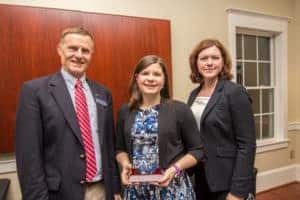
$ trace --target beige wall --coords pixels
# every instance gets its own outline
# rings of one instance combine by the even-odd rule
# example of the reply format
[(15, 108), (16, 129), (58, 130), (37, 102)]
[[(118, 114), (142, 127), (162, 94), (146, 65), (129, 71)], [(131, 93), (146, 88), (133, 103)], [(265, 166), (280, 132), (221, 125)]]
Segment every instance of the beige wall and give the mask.
[(296, 140), (295, 149), (295, 162), (296, 164), (300, 164), (300, 131), (298, 131), (296, 135), (296, 137), (295, 142)]
[[(106, 13), (145, 17), (169, 19), (171, 22), (172, 54), (173, 72), (173, 93), (175, 98), (185, 100), (190, 90), (194, 87), (188, 79), (189, 74), (188, 61), (188, 57), (191, 50), (198, 41), (206, 37), (217, 37), (227, 45), (228, 43), (228, 25), (226, 8), (239, 8), (273, 15), (295, 17), (289, 24), (288, 31), (288, 52), (289, 78), (288, 82), (289, 86), (289, 101), (288, 116), (289, 122), (300, 122), (300, 107), (297, 106), (300, 99), (300, 93), (299, 86), (300, 80), (298, 77), (299, 71), (300, 59), (296, 57), (296, 52), (300, 52), (300, 42), (296, 40), (296, 33), (300, 33), (300, 5), (299, 0), (217, 0), (125, 0), (88, 0), (82, 1), (66, 0), (41, 0), (37, 1), (27, 0), (0, 0), (0, 3), (47, 7)], [(299, 155), (300, 150), (296, 143), (300, 144), (300, 133), (290, 132), (289, 137), (291, 141), (288, 148), (258, 154), (256, 160), (256, 165), (259, 169), (259, 171), (263, 171), (288, 165), (300, 161)], [(0, 175), (0, 178), (7, 175), (15, 180), (10, 188), (17, 191), (10, 190), (10, 200), (18, 199), (18, 190), (16, 182), (16, 174), (10, 174)], [(296, 159), (290, 159), (290, 150), (296, 149)]]
[[(300, 34), (299, 36), (300, 30), (300, 0), (294, 0), (295, 2), (295, 8), (294, 12), (295, 20), (295, 28), (294, 35), (295, 33), (294, 42), (296, 42), (296, 46), (295, 50), (293, 49), (291, 49), (291, 56), (293, 56), (296, 58), (295, 73), (295, 74), (299, 75), (300, 73)], [(300, 105), (299, 107), (300, 99), (300, 92), (299, 87), (291, 87), (294, 86), (299, 86), (300, 84), (300, 80), (298, 75), (298, 77), (297, 82), (293, 84), (292, 82), (290, 88), (298, 88), (295, 92), (296, 96), (295, 94), (296, 101), (295, 104), (290, 105), (293, 106), (295, 108), (297, 108), (297, 117), (295, 121), (299, 122), (300, 120)], [(291, 98), (293, 98), (293, 95), (291, 95)], [(297, 35), (297, 39), (296, 37)]]
[[(289, 98), (294, 100), (293, 101), (295, 102), (289, 104), (289, 111), (295, 109), (297, 114), (296, 113), (296, 117), (290, 116), (290, 118), (289, 118), (291, 122), (300, 122), (300, 105), (299, 107), (300, 99), (300, 88), (299, 90), (300, 82), (300, 77), (299, 79), (300, 71), (300, 34), (299, 36), (300, 30), (300, 0), (294, 0), (294, 20), (295, 24), (294, 29), (293, 35), (294, 33), (293, 41), (290, 43), (294, 42), (295, 46), (292, 47), (294, 48), (289, 48), (290, 52), (290, 56), (289, 59), (291, 57), (295, 59), (295, 65), (291, 65), (291, 71), (289, 68), (289, 77), (291, 73), (292, 73), (294, 77), (293, 82), (291, 80), (289, 83), (289, 90), (293, 91), (293, 93), (289, 94)], [(296, 163), (300, 164), (300, 132), (299, 130), (296, 136)]]
[[(296, 145), (296, 139), (300, 140), (300, 133), (295, 132), (291, 132), (288, 134), (290, 142), (289, 143), (288, 148), (284, 148), (276, 150), (264, 152), (265, 153), (258, 153), (256, 156), (255, 166), (257, 167), (259, 172), (261, 172), (278, 168), (293, 164), (295, 164), (297, 159), (296, 156), (296, 150), (300, 150)], [(294, 157), (291, 157), (291, 151), (294, 151)]]
[[(289, 86), (288, 95), (288, 112), (289, 122), (300, 122), (300, 106), (298, 105), (300, 101), (300, 92), (299, 87), (294, 87), (300, 85), (300, 81), (299, 77), (300, 69), (299, 64), (300, 66), (300, 60), (299, 56), (300, 48), (299, 34), (300, 30), (300, 1), (298, 0), (294, 0), (294, 7), (293, 18), (291, 22), (289, 24), (289, 41), (288, 46), (289, 44), (288, 53), (289, 66), (288, 71), (288, 82)], [(298, 35), (298, 39), (296, 38)]]

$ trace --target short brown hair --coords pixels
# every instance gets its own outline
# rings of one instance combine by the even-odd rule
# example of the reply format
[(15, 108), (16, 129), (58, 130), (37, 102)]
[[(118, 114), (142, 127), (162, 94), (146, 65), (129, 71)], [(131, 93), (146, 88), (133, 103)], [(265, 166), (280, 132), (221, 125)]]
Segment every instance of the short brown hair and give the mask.
[(196, 46), (190, 55), (189, 60), (189, 62), (191, 70), (190, 78), (193, 83), (201, 83), (203, 82), (203, 78), (201, 74), (199, 73), (197, 65), (198, 56), (201, 51), (210, 47), (215, 46), (220, 50), (221, 54), (224, 64), (222, 71), (219, 74), (219, 79), (227, 80), (231, 80), (233, 77), (232, 72), (231, 74), (232, 64), (231, 59), (227, 50), (224, 46), (219, 40), (215, 39), (207, 39), (200, 41)]
[(160, 66), (163, 72), (164, 78), (165, 80), (164, 85), (160, 92), (161, 97), (168, 99), (170, 98), (169, 92), (168, 77), (166, 67), (166, 65), (163, 60), (159, 57), (155, 55), (147, 55), (140, 59), (136, 65), (133, 73), (131, 79), (129, 87), (129, 93), (130, 97), (129, 106), (131, 110), (137, 108), (141, 105), (143, 101), (141, 92), (140, 91), (138, 87), (136, 79), (136, 75), (138, 74), (150, 65), (153, 64), (158, 63)]
[(64, 41), (62, 40), (67, 36), (65, 35), (72, 34), (77, 34), (85, 36), (89, 36), (92, 40), (93, 42), (94, 40), (94, 38), (92, 34), (87, 30), (82, 27), (69, 27), (67, 28), (66, 28), (61, 32), (60, 41)]

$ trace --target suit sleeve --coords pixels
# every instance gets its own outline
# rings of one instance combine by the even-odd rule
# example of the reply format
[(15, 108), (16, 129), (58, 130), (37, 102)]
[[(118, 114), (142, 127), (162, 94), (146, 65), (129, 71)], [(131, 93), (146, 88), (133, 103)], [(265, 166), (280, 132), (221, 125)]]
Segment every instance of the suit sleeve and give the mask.
[(23, 199), (30, 200), (35, 200), (37, 199), (44, 200), (48, 199), (48, 190), (45, 178), (42, 153), (43, 151), (43, 128), (41, 112), (38, 98), (36, 94), (36, 90), (28, 84), (24, 84), (21, 90), (20, 98), (16, 114), (16, 156), (18, 175)]
[(127, 105), (123, 105), (120, 109), (118, 113), (117, 120), (117, 125), (116, 127), (117, 131), (116, 136), (116, 154), (120, 153), (121, 152), (127, 152), (126, 147), (126, 142), (124, 136), (125, 138), (124, 127), (124, 116), (127, 110), (128, 110), (128, 106)]
[(230, 189), (231, 193), (246, 198), (249, 193), (253, 193), (254, 189), (254, 179), (253, 170), (255, 154), (256, 146), (255, 130), (255, 126), (251, 104), (251, 100), (246, 91), (243, 87), (236, 87), (230, 95), (230, 105), (232, 118), (233, 128), (237, 145), (237, 156)]
[(111, 133), (107, 135), (109, 135), (109, 140), (110, 145), (107, 146), (110, 147), (108, 153), (109, 151), (110, 164), (112, 171), (113, 178), (112, 183), (113, 183), (113, 187), (112, 189), (114, 194), (120, 194), (121, 190), (121, 185), (120, 180), (119, 173), (115, 157), (115, 137), (113, 113), (112, 102), (112, 98), (110, 94), (109, 97), (109, 103), (110, 101), (109, 107), (109, 111), (108, 115), (109, 127), (110, 131), (107, 132)]

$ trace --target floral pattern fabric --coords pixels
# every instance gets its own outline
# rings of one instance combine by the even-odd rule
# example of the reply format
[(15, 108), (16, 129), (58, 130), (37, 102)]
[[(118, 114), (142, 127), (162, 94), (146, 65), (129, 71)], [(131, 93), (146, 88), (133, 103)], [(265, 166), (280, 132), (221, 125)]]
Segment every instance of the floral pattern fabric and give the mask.
[(133, 161), (133, 167), (141, 174), (151, 174), (159, 167), (158, 152), (158, 117), (158, 106), (145, 110), (139, 110), (136, 115), (134, 123), (131, 131), (133, 156), (132, 155)]

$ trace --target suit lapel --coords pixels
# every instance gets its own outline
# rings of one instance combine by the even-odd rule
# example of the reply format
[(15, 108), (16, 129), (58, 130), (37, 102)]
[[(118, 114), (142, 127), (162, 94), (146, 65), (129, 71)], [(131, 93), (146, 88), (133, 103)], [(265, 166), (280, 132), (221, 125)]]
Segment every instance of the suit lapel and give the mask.
[(162, 98), (161, 99), (159, 107), (158, 124), (158, 137), (164, 132), (163, 128), (167, 125), (165, 124), (169, 124), (168, 121), (170, 120), (168, 116), (168, 115), (170, 111), (167, 107), (168, 105), (168, 103), (166, 99)]
[(199, 86), (193, 90), (188, 100), (187, 105), (189, 105), (189, 107), (191, 107), (197, 96), (200, 91), (202, 86), (201, 85)]
[(208, 103), (204, 110), (202, 115), (201, 118), (200, 123), (201, 125), (203, 121), (208, 114), (212, 109), (217, 102), (218, 100), (221, 96), (221, 92), (223, 88), (224, 84), (224, 81), (220, 80), (221, 81), (218, 81), (217, 85), (211, 97), (210, 98)]
[(73, 132), (82, 145), (83, 144), (81, 138), (80, 128), (77, 119), (73, 103), (65, 82), (60, 72), (58, 72), (58, 73), (54, 75), (52, 79), (50, 80), (50, 84), (49, 86), (51, 90), (51, 92), (55, 100), (63, 113), (64, 116), (73, 131)]

